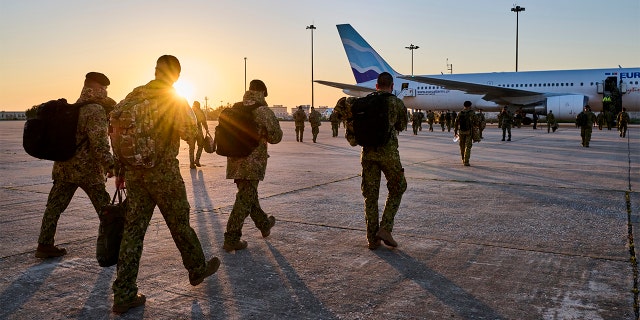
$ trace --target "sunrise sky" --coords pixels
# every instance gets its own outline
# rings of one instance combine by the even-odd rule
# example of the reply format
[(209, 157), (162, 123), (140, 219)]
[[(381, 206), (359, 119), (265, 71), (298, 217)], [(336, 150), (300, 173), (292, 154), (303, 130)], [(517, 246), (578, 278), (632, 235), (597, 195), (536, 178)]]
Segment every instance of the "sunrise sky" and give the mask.
[[(474, 0), (441, 1), (421, 0), (388, 1), (368, 0), (240, 0), (234, 1), (212, 0), (128, 0), (91, 1), (83, 0), (0, 0), (0, 111), (21, 111), (41, 102), (62, 97), (74, 102), (78, 98), (85, 74), (90, 71), (103, 72), (110, 78), (109, 95), (119, 102), (134, 88), (153, 79), (155, 62), (161, 54), (177, 55), (182, 64), (181, 80), (189, 103), (209, 97), (208, 106), (215, 107), (240, 100), (245, 88), (245, 56), (247, 80), (261, 78), (269, 88), (268, 104), (292, 107), (311, 103), (311, 31), (305, 28), (313, 23), (314, 79), (350, 83), (355, 83), (335, 25), (349, 22), (398, 72), (411, 74), (411, 51), (405, 48), (411, 44), (420, 46), (414, 53), (414, 74), (439, 74), (447, 71), (447, 58), (455, 73), (515, 71), (516, 14), (509, 10), (516, 4), (526, 8), (519, 16), (519, 71), (640, 66), (640, 0), (595, 1), (591, 0), (480, 1)], [(343, 94), (340, 90), (315, 84), (314, 105), (332, 107)]]

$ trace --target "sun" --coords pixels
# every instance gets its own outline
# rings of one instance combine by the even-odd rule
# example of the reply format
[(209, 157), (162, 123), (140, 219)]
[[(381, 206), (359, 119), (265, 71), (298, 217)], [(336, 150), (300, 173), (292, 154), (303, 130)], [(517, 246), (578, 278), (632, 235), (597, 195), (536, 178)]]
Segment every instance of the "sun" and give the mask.
[(174, 83), (173, 87), (175, 88), (177, 94), (183, 97), (189, 101), (193, 101), (193, 95), (195, 90), (192, 84), (185, 80), (181, 79), (178, 80), (178, 81)]

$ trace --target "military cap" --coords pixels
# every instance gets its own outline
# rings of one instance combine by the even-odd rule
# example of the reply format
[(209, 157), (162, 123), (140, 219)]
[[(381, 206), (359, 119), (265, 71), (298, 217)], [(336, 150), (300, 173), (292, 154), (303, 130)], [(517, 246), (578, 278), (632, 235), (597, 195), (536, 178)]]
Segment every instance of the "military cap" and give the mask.
[(250, 82), (249, 90), (258, 91), (263, 91), (264, 93), (264, 97), (267, 97), (268, 95), (267, 88), (263, 81), (256, 79), (255, 79)]
[(110, 85), (110, 81), (104, 74), (97, 72), (90, 72), (86, 74), (85, 83), (89, 82), (87, 81), (92, 81), (99, 84), (103, 86), (107, 86)]

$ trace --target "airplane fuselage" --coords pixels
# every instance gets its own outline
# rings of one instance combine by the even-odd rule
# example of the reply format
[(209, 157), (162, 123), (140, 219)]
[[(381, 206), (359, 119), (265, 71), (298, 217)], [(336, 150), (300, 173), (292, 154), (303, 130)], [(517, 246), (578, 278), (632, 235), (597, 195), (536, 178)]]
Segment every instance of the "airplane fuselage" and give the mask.
[(574, 119), (577, 114), (582, 111), (584, 104), (589, 104), (594, 112), (602, 111), (603, 107), (603, 97), (611, 94), (610, 90), (605, 90), (605, 81), (614, 82), (621, 95), (622, 106), (629, 111), (640, 111), (640, 68), (620, 68), (612, 69), (512, 72), (436, 75), (427, 77), (490, 86), (520, 90), (531, 92), (528, 96), (503, 97), (504, 101), (500, 103), (483, 99), (487, 95), (470, 93), (452, 89), (448, 89), (442, 86), (412, 81), (405, 79), (396, 79), (395, 90), (402, 97), (408, 109), (437, 110), (462, 110), (462, 102), (470, 99), (475, 107), (490, 111), (498, 111), (505, 105), (515, 108), (522, 107), (530, 111), (534, 110), (543, 116), (551, 109), (558, 119)]

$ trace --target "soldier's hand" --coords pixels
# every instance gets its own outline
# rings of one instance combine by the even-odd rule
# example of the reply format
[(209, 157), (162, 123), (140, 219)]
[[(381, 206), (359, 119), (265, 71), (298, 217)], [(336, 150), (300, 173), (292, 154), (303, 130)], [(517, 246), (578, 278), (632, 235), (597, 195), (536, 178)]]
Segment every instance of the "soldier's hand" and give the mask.
[(116, 189), (125, 189), (126, 187), (125, 182), (125, 177), (123, 176), (116, 176), (115, 179), (115, 185)]

